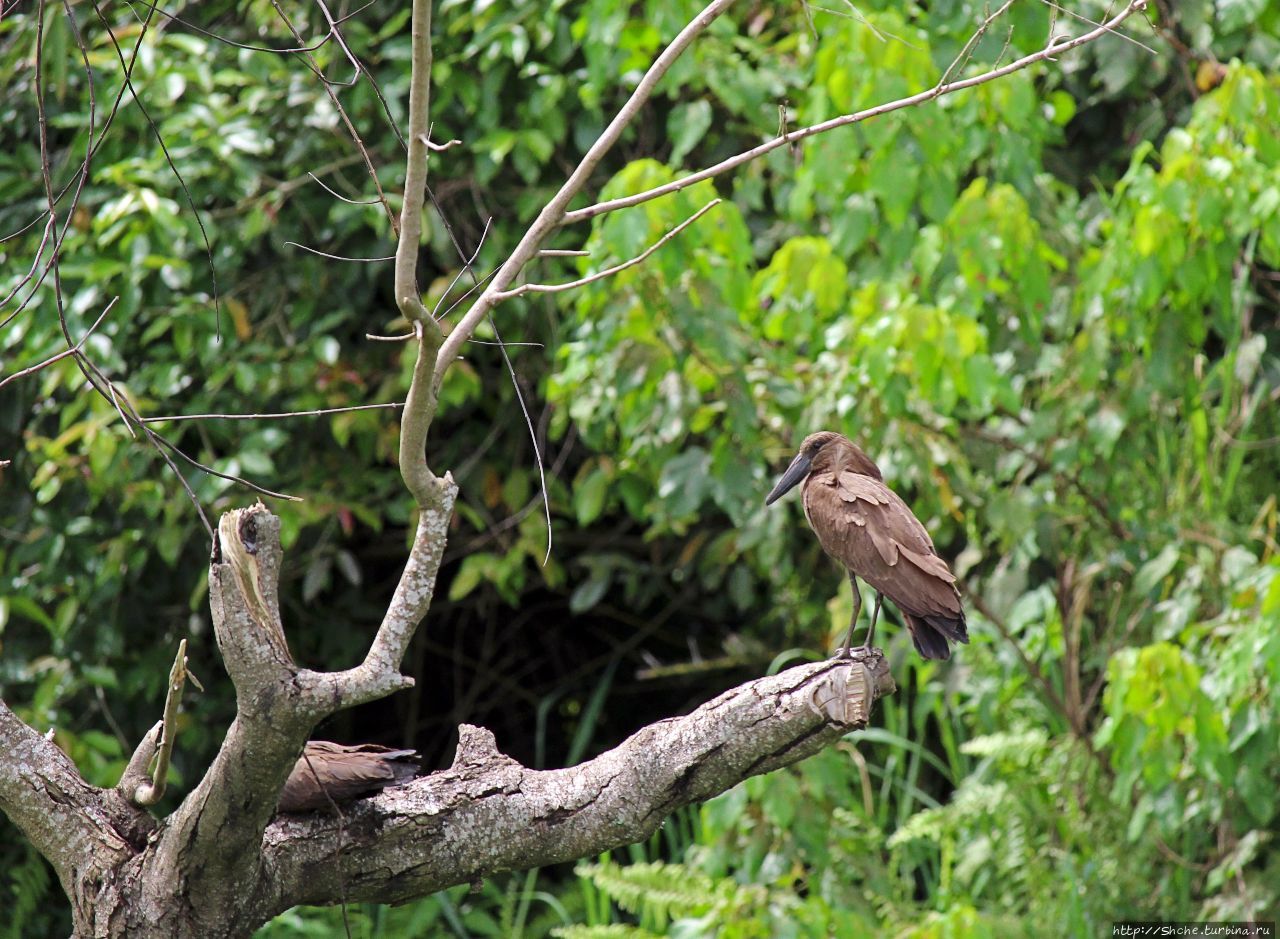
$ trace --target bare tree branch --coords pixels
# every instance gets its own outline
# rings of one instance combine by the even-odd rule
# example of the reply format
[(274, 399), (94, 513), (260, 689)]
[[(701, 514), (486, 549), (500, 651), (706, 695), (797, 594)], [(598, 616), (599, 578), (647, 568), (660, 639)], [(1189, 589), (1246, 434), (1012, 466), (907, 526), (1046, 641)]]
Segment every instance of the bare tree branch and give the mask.
[[(169, 764), (176, 736), (176, 719), (183, 689), (188, 677), (200, 688), (199, 682), (187, 671), (187, 640), (182, 638), (169, 675), (162, 719), (146, 735), (131, 759), (117, 787), (129, 800), (140, 806), (153, 806), (162, 798), (167, 786)], [(149, 769), (153, 756), (156, 761), (154, 771)]]
[[(430, 37), (432, 9), (430, 0), (413, 0), (412, 61), (409, 110), (410, 117), (406, 177), (395, 266), (394, 293), (401, 314), (413, 325), (417, 340), (416, 358), (410, 389), (402, 415), (398, 465), (405, 483), (423, 513), (438, 512), (446, 501), (450, 512), (456, 488), (448, 475), (439, 480), (429, 469), (425, 457), (426, 437), (437, 407), (436, 355), (443, 338), (439, 326), (424, 307), (417, 283), (417, 262), (427, 178), (430, 84), (433, 57)], [(421, 607), (424, 614), (429, 597), (423, 599)]]
[[(270, 0), (281, 20), (291, 32), (299, 46), (298, 54), (306, 56), (310, 68), (320, 79), (327, 95), (360, 153), (384, 211), (394, 231), (396, 227), (396, 219), (386, 199), (372, 159), (362, 139), (329, 81), (316, 61), (314, 54), (306, 45), (278, 0)], [(328, 36), (332, 36), (341, 46), (348, 59), (357, 70), (353, 82), (364, 70), (351, 54), (341, 36), (339, 27), (322, 4), (322, 10), (329, 24)], [(417, 8), (415, 3), (415, 23)]]
[(97, 789), (84, 781), (68, 756), (48, 737), (35, 732), (0, 701), (0, 749), (6, 756), (0, 763), (0, 810), (14, 823), (55, 869), (62, 886), (76, 909), (91, 909), (94, 899), (93, 892), (114, 867), (127, 863), (155, 826), (154, 820), (112, 792)]
[(411, 685), (398, 671), (406, 647), (429, 604), (444, 547), (456, 489), (450, 477), (436, 478), (425, 463), (425, 438), (437, 405), (432, 376), (441, 331), (423, 306), (415, 280), (425, 190), (431, 50), (431, 0), (413, 0), (409, 157), (395, 273), (395, 297), (401, 312), (414, 326), (418, 344), (413, 380), (402, 415), (400, 458), (401, 475), (420, 508), (417, 535), (403, 575), (363, 664), (340, 674), (300, 670), (291, 659), (279, 614), (278, 591), (280, 559), (279, 521), (261, 506), (229, 513), (221, 519), (210, 576), (210, 601), (220, 652), (237, 692), (237, 714), (211, 767), (169, 822), (148, 864), (152, 881), (186, 897), (201, 896), (206, 918), (216, 909), (223, 922), (242, 920), (252, 899), (242, 886), (257, 879), (262, 869), (261, 836), (284, 783), (315, 723), (334, 711)]
[(498, 873), (584, 857), (647, 838), (676, 808), (717, 795), (745, 778), (786, 766), (814, 753), (867, 722), (873, 700), (895, 690), (886, 661), (878, 651), (863, 658), (807, 664), (735, 688), (688, 714), (647, 726), (614, 749), (577, 767), (536, 772), (499, 753), (489, 730), (463, 725), (454, 766), (351, 807), (339, 848), (339, 820), (328, 817), (276, 820), (265, 833), (266, 868), (276, 876), (263, 884), (264, 902), (279, 912), (299, 903), (332, 903), (342, 880), (349, 901), (397, 902)]
[(433, 386), (438, 390), (445, 372), (460, 353), (462, 346), (488, 314), (500, 294), (508, 288), (525, 265), (537, 255), (543, 241), (565, 221), (568, 204), (581, 190), (598, 164), (617, 141), (648, 100), (657, 84), (688, 46), (732, 4), (733, 0), (712, 0), (672, 41), (648, 69), (627, 101), (591, 147), (561, 188), (542, 210), (488, 286), (450, 333), (437, 352)]
[(342, 256), (325, 252), (297, 242), (287, 240), (283, 242), (286, 246), (291, 246), (328, 259), (356, 263), (377, 263), (394, 260), (396, 256), (358, 257)]
[(42, 361), (19, 371), (7, 377), (0, 381), (0, 388), (14, 381), (39, 371), (71, 356), (79, 355), (86, 341), (104, 320), (119, 298), (115, 297), (110, 301), (99, 316), (79, 340), (73, 346)]
[(776, 149), (793, 144), (808, 137), (860, 122), (998, 79), (1033, 64), (1082, 46), (1114, 32), (1116, 27), (1132, 15), (1146, 9), (1147, 0), (1132, 0), (1118, 14), (1096, 28), (1069, 40), (1051, 41), (1044, 48), (999, 68), (965, 79), (938, 85), (916, 94), (854, 113), (840, 116), (781, 135), (705, 169), (658, 187), (632, 195), (611, 200), (566, 213), (561, 220), (564, 225), (582, 222), (603, 214), (643, 203), (670, 193), (680, 191), (698, 182), (718, 176), (761, 157)]
[(711, 209), (719, 204), (722, 200), (717, 198), (709, 202), (694, 214), (664, 235), (657, 241), (640, 254), (617, 265), (568, 283), (552, 285), (528, 283), (508, 291), (499, 293), (494, 296), (495, 303), (518, 297), (528, 293), (548, 293), (572, 290), (607, 278), (641, 263), (695, 222)]
[(242, 914), (250, 900), (241, 887), (258, 876), (262, 862), (259, 847), (262, 833), (274, 813), (277, 797), (313, 726), (327, 711), (324, 704), (308, 697), (299, 685), (299, 670), (289, 654), (279, 616), (278, 589), (282, 552), (279, 541), (279, 519), (259, 505), (225, 514), (220, 522), (215, 553), (210, 568), (209, 593), (216, 637), (224, 665), (236, 689), (237, 713), (216, 757), (202, 779), (167, 821), (153, 852), (146, 857), (147, 879), (161, 890), (186, 897), (197, 918), (211, 916), (218, 907), (229, 921)]
[(380, 409), (397, 409), (404, 406), (400, 402), (389, 402), (302, 411), (244, 414), (222, 413), (212, 413), (189, 415), (172, 415), (142, 418), (143, 424), (200, 420), (247, 420), (280, 419), (313, 416), (322, 416), (340, 413)]

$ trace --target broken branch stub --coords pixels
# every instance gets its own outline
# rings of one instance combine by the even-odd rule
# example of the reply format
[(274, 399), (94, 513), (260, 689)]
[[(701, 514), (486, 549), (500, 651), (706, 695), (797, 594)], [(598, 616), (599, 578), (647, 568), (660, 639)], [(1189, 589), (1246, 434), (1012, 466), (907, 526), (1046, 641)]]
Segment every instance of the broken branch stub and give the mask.
[(287, 645), (279, 613), (278, 600), (279, 573), (282, 557), (279, 536), (280, 520), (259, 503), (254, 506), (224, 513), (218, 525), (218, 548), (210, 573), (210, 597), (216, 637), (228, 672), (239, 688), (243, 677), (260, 686), (268, 675), (297, 670)]

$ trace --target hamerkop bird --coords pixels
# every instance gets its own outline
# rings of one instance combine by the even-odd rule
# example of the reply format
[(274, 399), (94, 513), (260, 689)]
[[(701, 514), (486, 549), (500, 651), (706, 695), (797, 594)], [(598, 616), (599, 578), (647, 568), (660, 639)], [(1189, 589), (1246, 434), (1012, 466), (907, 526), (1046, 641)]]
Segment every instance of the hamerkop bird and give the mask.
[(411, 780), (418, 771), (417, 755), (414, 750), (396, 750), (372, 744), (347, 746), (325, 741), (308, 741), (282, 789), (277, 808), (281, 812), (301, 812), (329, 808), (330, 802), (343, 803)]
[(949, 641), (968, 643), (966, 622), (954, 574), (937, 554), (928, 532), (899, 496), (884, 484), (880, 470), (860, 448), (840, 433), (824, 431), (810, 435), (766, 499), (768, 506), (803, 480), (802, 496), (805, 513), (824, 550), (847, 569), (853, 590), (854, 610), (842, 655), (849, 656), (853, 633), (862, 606), (857, 580), (859, 576), (876, 590), (876, 602), (864, 646), (870, 647), (883, 598), (887, 597), (899, 608), (917, 650), (925, 659), (949, 659)]

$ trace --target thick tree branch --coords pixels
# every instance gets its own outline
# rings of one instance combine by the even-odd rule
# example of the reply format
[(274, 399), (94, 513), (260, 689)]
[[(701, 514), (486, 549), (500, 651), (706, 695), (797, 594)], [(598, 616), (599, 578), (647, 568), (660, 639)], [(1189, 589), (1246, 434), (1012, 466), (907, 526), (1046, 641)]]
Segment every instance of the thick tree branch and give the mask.
[(420, 322), (429, 318), (422, 304), (417, 284), (417, 264), (427, 177), (430, 89), (433, 54), (430, 38), (432, 14), (431, 0), (413, 0), (411, 35), (412, 46), (409, 109), (409, 133), (405, 185), (400, 221), (400, 236), (395, 257), (394, 289), (396, 302), (409, 322)]
[(278, 818), (266, 831), (262, 904), (280, 911), (299, 903), (331, 904), (344, 894), (349, 901), (401, 901), (501, 872), (575, 859), (645, 839), (678, 807), (719, 794), (747, 777), (795, 763), (866, 723), (874, 700), (895, 690), (884, 658), (878, 651), (853, 661), (834, 660), (801, 666), (739, 686), (691, 713), (645, 727), (613, 750), (576, 767), (551, 771), (532, 771), (498, 752), (490, 731), (463, 725), (454, 766), (351, 807), (344, 822), (326, 816)]
[(219, 649), (236, 689), (237, 714), (209, 771), (166, 824), (152, 853), (145, 862), (147, 883), (190, 898), (190, 919), (210, 930), (214, 923), (245, 918), (253, 901), (249, 886), (258, 882), (263, 862), (260, 848), (262, 833), (275, 812), (278, 795), (315, 723), (336, 710), (384, 695), (412, 684), (397, 671), (401, 657), (430, 600), (442, 553), (455, 490), (448, 479), (443, 504), (421, 511), (417, 535), (399, 587), (364, 663), (346, 672), (322, 673), (297, 668), (289, 655), (279, 614), (278, 588), (282, 554), (279, 538), (280, 521), (261, 504), (225, 514), (219, 524), (218, 548), (210, 570), (210, 602)]
[(206, 775), (170, 819), (147, 863), (149, 882), (189, 899), (188, 919), (212, 929), (215, 923), (240, 921), (249, 898), (245, 886), (256, 881), (261, 864), (259, 846), (263, 829), (274, 813), (279, 793), (315, 723), (335, 710), (411, 685), (397, 670), (405, 649), (429, 603), (443, 550), (456, 488), (449, 476), (437, 479), (425, 462), (426, 434), (436, 411), (435, 360), (442, 337), (438, 326), (423, 306), (417, 285), (417, 265), (427, 173), (431, 64), (431, 1), (413, 0), (409, 153), (393, 287), (400, 312), (414, 325), (417, 344), (413, 379), (402, 414), (399, 462), (403, 480), (420, 508), (419, 530), (403, 576), (364, 664), (345, 673), (327, 674), (297, 669), (291, 658), (279, 614), (278, 583), (280, 565), (279, 520), (260, 506), (223, 515), (210, 574), (210, 601), (219, 648), (237, 694), (237, 716)]
[[(4, 703), (0, 701), (0, 744), (6, 756), (0, 763), (0, 808), (63, 877), (95, 850), (99, 850), (110, 827), (101, 819), (95, 820), (87, 810), (99, 792), (83, 780), (72, 762), (57, 745), (20, 720)], [(127, 843), (122, 838), (109, 849), (122, 855), (127, 854)]]
[(73, 762), (52, 740), (36, 732), (0, 701), (0, 746), (5, 758), (0, 761), (0, 809), (54, 867), (62, 886), (77, 911), (91, 911), (97, 899), (94, 892), (111, 871), (133, 858), (156, 825), (151, 817), (132, 806), (118, 793), (91, 786), (81, 777)]
[(1054, 38), (1042, 49), (999, 68), (959, 81), (940, 83), (916, 94), (854, 113), (840, 116), (784, 134), (714, 165), (661, 186), (632, 195), (598, 203), (563, 215), (562, 224), (567, 225), (585, 221), (600, 215), (636, 205), (686, 188), (698, 182), (720, 175), (759, 158), (778, 148), (794, 144), (808, 137), (853, 124), (998, 79), (1040, 61), (1046, 60), (1094, 41), (1105, 35), (1114, 33), (1117, 26), (1132, 15), (1146, 9), (1147, 0), (1133, 0), (1117, 14), (1096, 28), (1076, 37), (1059, 41)]
[(524, 266), (538, 254), (543, 241), (563, 223), (568, 205), (581, 190), (594, 170), (648, 100), (657, 84), (688, 46), (732, 4), (733, 0), (712, 0), (672, 41), (648, 69), (627, 101), (584, 156), (562, 187), (545, 206), (490, 283), (444, 341), (436, 356), (434, 388), (438, 391), (445, 373), (475, 330), (488, 314), (501, 294), (508, 289)]
[[(416, 344), (414, 351), (416, 357), (411, 384), (402, 414), (398, 459), (402, 477), (419, 508), (424, 511), (440, 505), (444, 498), (445, 490), (453, 485), (448, 473), (443, 481), (430, 471), (425, 458), (427, 434), (436, 412), (438, 402), (437, 389), (433, 376), (436, 365), (436, 353), (442, 341), (439, 327), (429, 314), (424, 321), (414, 321)], [(422, 307), (419, 299), (416, 306)]]
[(351, 670), (333, 673), (302, 672), (299, 676), (299, 684), (315, 702), (326, 703), (336, 710), (373, 700), (412, 685), (412, 680), (399, 674), (399, 666), (418, 625), (425, 616), (434, 593), (436, 579), (446, 545), (448, 526), (458, 488), (447, 473), (443, 480), (438, 480), (441, 501), (420, 511), (414, 542), (400, 580), (370, 649), (361, 665)]
[(398, 463), (403, 480), (421, 510), (439, 508), (453, 482), (436, 478), (425, 461), (426, 437), (437, 408), (436, 355), (443, 338), (439, 325), (424, 307), (417, 283), (417, 267), (427, 175), (431, 68), (433, 60), (431, 40), (432, 0), (414, 0), (412, 19), (412, 67), (410, 85), (408, 148), (405, 187), (395, 265), (394, 286), (396, 302), (401, 313), (414, 327), (416, 339), (416, 358), (410, 390), (402, 413)]
[(147, 880), (186, 897), (194, 921), (218, 922), (215, 917), (234, 917), (247, 901), (244, 886), (256, 879), (261, 862), (259, 848), (262, 833), (274, 813), (278, 795), (313, 726), (327, 712), (304, 693), (297, 679), (299, 672), (289, 655), (278, 610), (278, 586), (282, 552), (279, 541), (280, 521), (261, 505), (224, 514), (219, 526), (219, 539), (210, 572), (210, 602), (216, 636), (224, 664), (236, 688), (237, 714), (219, 751), (202, 780), (167, 821), (153, 855), (147, 859)]

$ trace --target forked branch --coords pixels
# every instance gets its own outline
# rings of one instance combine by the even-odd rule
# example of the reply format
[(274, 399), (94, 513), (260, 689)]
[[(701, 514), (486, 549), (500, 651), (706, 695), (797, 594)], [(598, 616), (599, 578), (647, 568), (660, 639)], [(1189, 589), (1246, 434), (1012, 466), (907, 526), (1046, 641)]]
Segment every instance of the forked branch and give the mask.
[(692, 42), (732, 5), (733, 0), (712, 0), (671, 42), (648, 69), (627, 101), (590, 148), (560, 189), (544, 207), (510, 256), (442, 344), (436, 355), (434, 385), (438, 391), (446, 371), (457, 357), (465, 343), (492, 309), (500, 295), (507, 290), (527, 263), (537, 256), (544, 240), (564, 222), (569, 203), (579, 194), (595, 169), (647, 102), (658, 83)]
[(299, 903), (326, 903), (343, 894), (351, 901), (398, 902), (502, 872), (576, 859), (648, 838), (676, 808), (715, 796), (748, 777), (789, 765), (814, 753), (868, 722), (874, 700), (896, 690), (885, 659), (878, 650), (854, 658), (804, 665), (736, 687), (688, 714), (649, 725), (609, 752), (570, 769), (534, 772), (499, 752), (491, 732), (463, 724), (454, 766), (351, 807), (345, 822), (328, 816), (277, 820), (263, 838), (268, 868), (276, 874), (265, 903), (278, 911)]
[(640, 254), (612, 267), (564, 284), (549, 284), (527, 283), (513, 289), (495, 295), (494, 301), (498, 302), (519, 297), (527, 293), (549, 293), (573, 290), (607, 278), (643, 262), (722, 201), (718, 198), (712, 200), (687, 219), (669, 231)]

